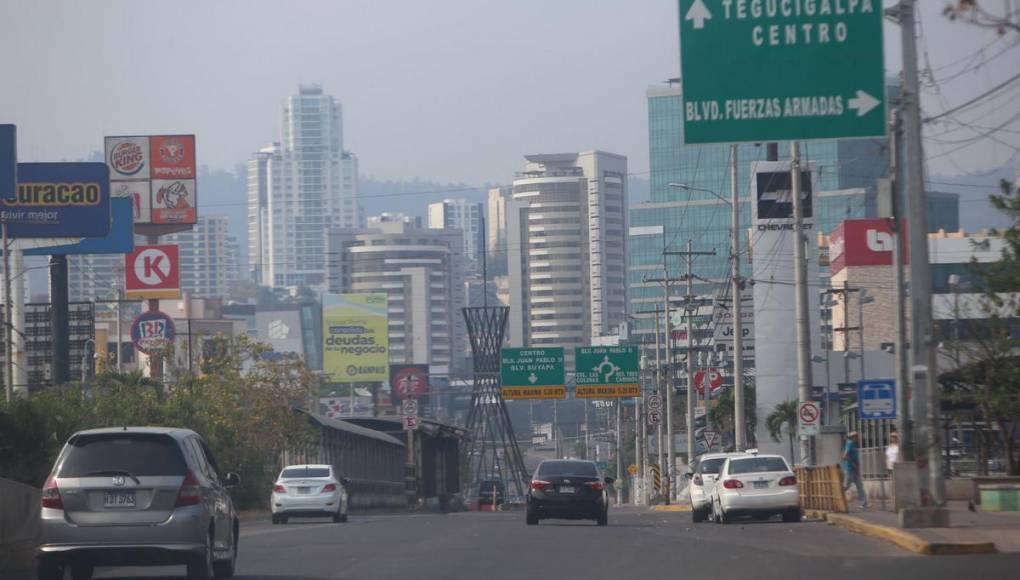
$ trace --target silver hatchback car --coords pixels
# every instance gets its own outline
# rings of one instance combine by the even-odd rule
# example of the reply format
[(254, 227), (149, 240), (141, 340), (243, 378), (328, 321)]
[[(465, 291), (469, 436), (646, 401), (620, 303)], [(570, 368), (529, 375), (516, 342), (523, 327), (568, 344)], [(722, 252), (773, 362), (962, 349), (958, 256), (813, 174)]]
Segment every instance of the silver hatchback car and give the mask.
[(126, 427), (82, 431), (72, 435), (63, 448), (41, 494), (41, 543), (37, 550), (39, 580), (61, 580), (68, 567), (74, 580), (89, 580), (96, 565), (186, 565), (189, 580), (233, 577), (238, 549), (238, 519), (227, 489), (239, 483), (238, 475), (230, 473), (221, 478), (215, 458), (204, 441), (193, 430), (143, 427)]

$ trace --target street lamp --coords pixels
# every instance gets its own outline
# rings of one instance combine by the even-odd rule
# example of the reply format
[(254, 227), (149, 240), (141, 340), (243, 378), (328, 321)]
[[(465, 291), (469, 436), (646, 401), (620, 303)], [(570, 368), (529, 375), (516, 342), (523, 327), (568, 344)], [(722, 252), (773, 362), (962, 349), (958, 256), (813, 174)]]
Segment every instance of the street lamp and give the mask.
[(709, 189), (693, 186), (688, 184), (671, 182), (666, 185), (670, 187), (687, 191), (698, 191), (708, 193), (727, 204), (732, 206), (732, 202), (714, 191)]

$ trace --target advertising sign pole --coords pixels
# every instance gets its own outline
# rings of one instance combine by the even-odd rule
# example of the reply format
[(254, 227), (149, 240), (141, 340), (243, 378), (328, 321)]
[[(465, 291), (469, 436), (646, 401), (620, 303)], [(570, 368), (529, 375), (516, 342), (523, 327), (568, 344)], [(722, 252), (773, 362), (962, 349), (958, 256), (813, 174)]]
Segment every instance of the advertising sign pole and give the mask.
[[(150, 377), (161, 382), (163, 379), (163, 360), (161, 354), (156, 353), (150, 356), (149, 362), (150, 364)], [(148, 311), (160, 311), (159, 299), (148, 299)], [(159, 236), (155, 235), (151, 235), (147, 237), (147, 243), (151, 245), (157, 245), (159, 242)]]
[(0, 221), (0, 230), (2, 230), (2, 239), (4, 267), (4, 324), (5, 359), (4, 380), (7, 402), (11, 403), (13, 399), (13, 354), (12, 341), (13, 337), (12, 326), (12, 312), (10, 262), (9, 256), (10, 252), (7, 233), (7, 220), (3, 217)]
[(51, 297), (52, 355), (51, 362), (52, 384), (59, 385), (67, 383), (70, 379), (69, 362), (70, 358), (69, 327), (68, 264), (66, 255), (56, 254), (50, 256), (50, 289)]

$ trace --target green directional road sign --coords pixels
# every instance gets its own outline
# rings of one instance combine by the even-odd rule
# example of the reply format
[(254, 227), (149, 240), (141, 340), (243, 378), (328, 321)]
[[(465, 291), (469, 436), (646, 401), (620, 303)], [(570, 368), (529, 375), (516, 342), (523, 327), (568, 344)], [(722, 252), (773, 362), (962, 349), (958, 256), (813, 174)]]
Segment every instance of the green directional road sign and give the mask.
[(639, 349), (634, 346), (601, 346), (597, 347), (575, 347), (575, 382), (576, 386), (575, 397), (580, 398), (640, 397), (640, 382)]
[(681, 67), (685, 143), (727, 143), (884, 136), (886, 131), (886, 101), (883, 64), (882, 7), (881, 0), (679, 0)]
[(566, 397), (564, 362), (564, 350), (561, 346), (549, 348), (503, 348), (501, 352), (501, 368), (502, 394), (505, 399), (542, 399), (551, 398), (562, 399)]

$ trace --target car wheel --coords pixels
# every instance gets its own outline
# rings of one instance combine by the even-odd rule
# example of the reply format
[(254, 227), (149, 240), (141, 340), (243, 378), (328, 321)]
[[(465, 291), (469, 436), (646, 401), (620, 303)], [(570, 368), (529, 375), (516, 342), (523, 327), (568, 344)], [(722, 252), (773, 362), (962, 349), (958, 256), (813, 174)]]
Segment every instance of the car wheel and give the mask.
[(605, 510), (597, 519), (597, 526), (608, 526), (608, 510)]
[(348, 513), (345, 512), (341, 514), (340, 519), (340, 523), (347, 523), (348, 521)]
[(800, 522), (802, 518), (802, 514), (800, 508), (793, 508), (782, 514), (782, 518), (783, 522), (791, 523), (795, 523)]
[(287, 516), (281, 516), (280, 519), (280, 523), (283, 524), (288, 524), (289, 520), (289, 517)]
[(280, 518), (275, 514), (274, 513), (271, 517), (272, 524), (277, 526), (280, 522)]
[(214, 578), (213, 562), (212, 535), (211, 530), (206, 539), (206, 544), (204, 549), (201, 554), (194, 555), (187, 565), (187, 572), (188, 580), (209, 580)]
[(94, 570), (93, 566), (87, 565), (76, 565), (71, 567), (71, 576), (72, 580), (91, 580), (93, 575)]
[(332, 515), (332, 522), (335, 523), (341, 523), (342, 521), (342, 514), (338, 511)]
[(720, 506), (718, 518), (719, 523), (724, 524), (728, 524), (732, 522), (732, 516), (728, 515)]
[(64, 574), (64, 569), (62, 565), (54, 562), (43, 560), (39, 560), (37, 567), (37, 580), (63, 580)]
[(697, 508), (693, 508), (691, 514), (692, 512), (692, 523), (700, 523), (704, 521), (706, 517), (706, 513), (708, 510), (704, 508), (699, 509)]
[(235, 575), (236, 564), (238, 553), (238, 542), (239, 538), (236, 530), (233, 537), (233, 544), (230, 557), (227, 561), (213, 562), (213, 569), (215, 578), (231, 578)]
[(537, 515), (529, 508), (528, 508), (526, 512), (526, 525), (536, 525), (539, 523), (539, 519)]

